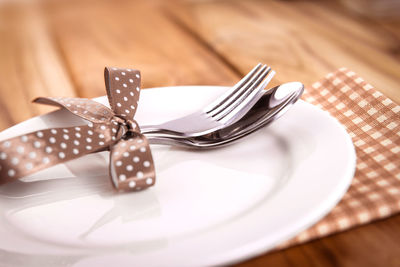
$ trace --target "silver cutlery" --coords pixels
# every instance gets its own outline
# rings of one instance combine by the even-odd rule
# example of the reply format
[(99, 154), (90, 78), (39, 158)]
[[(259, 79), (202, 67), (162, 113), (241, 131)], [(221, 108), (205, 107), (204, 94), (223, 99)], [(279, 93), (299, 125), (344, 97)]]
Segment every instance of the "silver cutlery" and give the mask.
[(280, 85), (265, 91), (262, 96), (241, 119), (225, 127), (203, 135), (185, 138), (170, 136), (166, 136), (154, 134), (145, 134), (151, 144), (160, 144), (180, 146), (199, 149), (213, 148), (225, 145), (235, 141), (248, 135), (274, 121), (283, 115), (300, 97), (304, 90), (303, 84), (299, 82), (293, 82)]
[(140, 127), (143, 134), (155, 134), (166, 137), (171, 136), (175, 138), (179, 137), (184, 138), (198, 136), (202, 136), (212, 132), (216, 131), (240, 120), (263, 95), (264, 88), (268, 85), (275, 73), (271, 68), (266, 65), (259, 64), (254, 68), (241, 80), (228, 91), (223, 94), (206, 107), (191, 114), (178, 119), (166, 122), (160, 125), (146, 126)]

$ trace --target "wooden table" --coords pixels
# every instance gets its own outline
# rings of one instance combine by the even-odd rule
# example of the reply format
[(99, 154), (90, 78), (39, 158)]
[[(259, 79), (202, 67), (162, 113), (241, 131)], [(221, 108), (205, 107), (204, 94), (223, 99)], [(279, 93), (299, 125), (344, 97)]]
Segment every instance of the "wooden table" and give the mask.
[[(30, 1), (6, 2), (0, 5), (0, 109), (2, 116), (0, 123), (1, 130), (35, 115), (48, 111), (48, 108), (29, 104), (30, 100), (38, 96), (69, 96), (92, 97), (104, 95), (103, 72), (104, 65), (139, 68), (143, 73), (143, 87), (196, 84), (201, 85), (232, 85), (258, 62), (269, 63), (277, 72), (274, 85), (285, 81), (298, 80), (309, 85), (327, 73), (343, 66), (352, 69), (394, 100), (400, 103), (400, 21), (362, 18), (353, 14), (334, 1), (223, 1), (151, 1), (59, 0), (42, 2)], [(242, 266), (400, 266), (400, 215), (348, 231), (281, 251), (266, 254), (240, 264)]]

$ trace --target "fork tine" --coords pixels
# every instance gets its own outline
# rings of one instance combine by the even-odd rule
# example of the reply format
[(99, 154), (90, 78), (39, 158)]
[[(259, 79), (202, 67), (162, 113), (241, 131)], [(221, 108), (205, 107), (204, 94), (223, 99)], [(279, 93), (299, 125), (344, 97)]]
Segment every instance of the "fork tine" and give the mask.
[(265, 88), (269, 83), (275, 74), (275, 71), (272, 70), (261, 84), (259, 84), (262, 80), (257, 81), (259, 85), (258, 85), (256, 90), (253, 90), (249, 96), (243, 99), (243, 101), (239, 102), (234, 106), (230, 106), (229, 110), (226, 110), (217, 120), (223, 123), (233, 122), (232, 121), (236, 116), (239, 120), (244, 114), (246, 114), (251, 107), (255, 104), (264, 93), (265, 92), (263, 92)]
[(267, 65), (263, 65), (248, 81), (248, 82), (241, 87), (236, 89), (236, 91), (232, 93), (229, 97), (225, 99), (223, 103), (219, 103), (217, 107), (212, 110), (207, 112), (208, 115), (215, 116), (220, 113), (233, 103), (238, 99), (254, 88), (253, 85), (261, 75), (264, 75), (265, 70), (268, 68)]
[(207, 113), (211, 112), (217, 108), (221, 105), (233, 95), (236, 91), (244, 86), (248, 81), (252, 79), (256, 72), (261, 68), (262, 64), (258, 63), (248, 74), (237, 83), (229, 90), (223, 94), (205, 108), (205, 110)]
[(264, 89), (275, 75), (275, 71), (271, 70), (269, 67), (265, 72), (253, 85), (254, 89), (248, 92), (247, 96), (243, 97), (231, 105), (227, 108), (215, 118), (218, 121), (224, 121), (224, 123), (229, 122), (232, 118), (236, 117), (240, 118), (242, 114), (246, 113), (258, 100), (263, 94)]
[(220, 106), (220, 108), (211, 114), (210, 114), (213, 118), (218, 120), (219, 119), (223, 117), (248, 97), (250, 96), (252, 92), (258, 88), (258, 86), (264, 79), (271, 70), (271, 68), (264, 65), (260, 72), (254, 77), (252, 81), (243, 88), (238, 91), (238, 94), (233, 97), (227, 102)]

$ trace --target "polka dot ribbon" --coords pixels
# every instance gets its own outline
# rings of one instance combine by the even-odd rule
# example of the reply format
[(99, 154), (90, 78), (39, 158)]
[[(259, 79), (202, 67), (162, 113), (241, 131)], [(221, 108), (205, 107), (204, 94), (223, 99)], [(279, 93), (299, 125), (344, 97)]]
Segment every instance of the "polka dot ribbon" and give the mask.
[(77, 127), (73, 127), (46, 129), (19, 136), (0, 142), (0, 183), (6, 183), (23, 177), (54, 165), (78, 158), (87, 154), (106, 150), (110, 150), (110, 174), (113, 186), (118, 190), (129, 191), (141, 190), (153, 185), (155, 181), (155, 169), (148, 141), (144, 135), (140, 133), (140, 127), (134, 119), (140, 93), (140, 72), (136, 70), (111, 68), (106, 67), (104, 72), (107, 94), (111, 109), (92, 100), (79, 98), (37, 98), (33, 102), (64, 108), (87, 121), (87, 124)]

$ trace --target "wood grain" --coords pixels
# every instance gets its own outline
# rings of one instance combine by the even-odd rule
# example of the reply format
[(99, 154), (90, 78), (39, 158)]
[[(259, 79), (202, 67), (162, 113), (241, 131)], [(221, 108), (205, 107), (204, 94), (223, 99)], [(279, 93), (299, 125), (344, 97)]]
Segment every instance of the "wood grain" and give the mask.
[(120, 0), (116, 5), (114, 1), (73, 1), (51, 2), (45, 7), (52, 24), (52, 31), (57, 41), (76, 88), (81, 96), (88, 97), (104, 95), (103, 69), (105, 65), (130, 67), (140, 69), (143, 77), (143, 87), (149, 87), (190, 84), (206, 84), (229, 85), (234, 83), (239, 77), (222, 63), (211, 53), (169, 20), (157, 2), (131, 1)]
[[(363, 18), (356, 17), (339, 6), (326, 1), (263, 1), (253, 0), (247, 1), (223, 0), (221, 1), (192, 1), (183, 6), (179, 6), (169, 9), (170, 13), (185, 27), (204, 40), (224, 58), (239, 69), (242, 74), (255, 63), (260, 61), (270, 64), (278, 73), (274, 82), (279, 83), (286, 81), (297, 80), (309, 85), (327, 73), (341, 67), (349, 67), (396, 101), (400, 102), (400, 61), (395, 51), (399, 50), (400, 43), (398, 38), (386, 28), (377, 26), (375, 21)], [(392, 23), (399, 26), (399, 22)]]
[(38, 96), (76, 95), (74, 89), (64, 68), (64, 64), (60, 58), (58, 51), (47, 30), (47, 26), (38, 7), (35, 3), (27, 4), (15, 3), (12, 3), (1, 6), (0, 11), (0, 104), (0, 111), (2, 115), (0, 122), (0, 130), (39, 114), (51, 110), (51, 109), (37, 105), (30, 104), (30, 100)]

